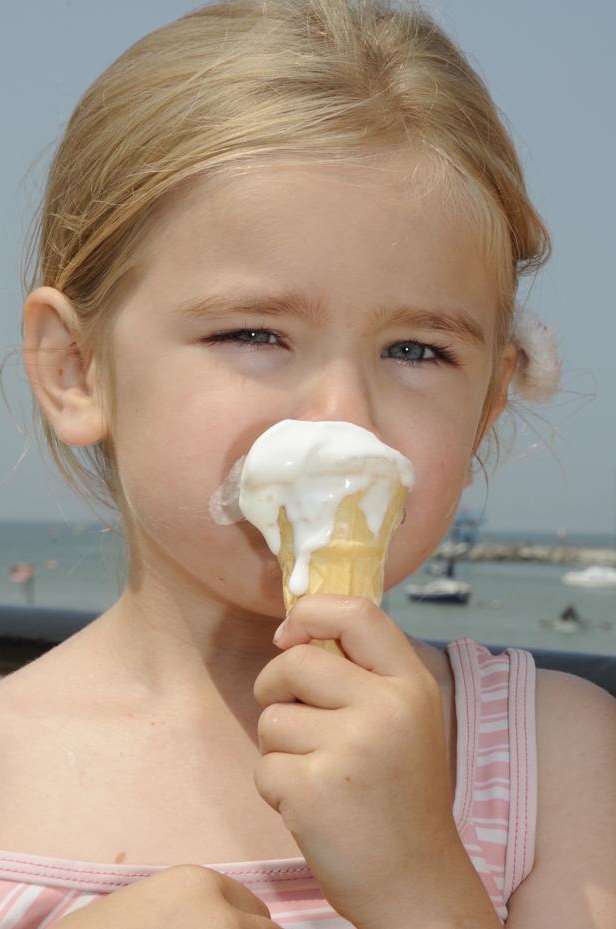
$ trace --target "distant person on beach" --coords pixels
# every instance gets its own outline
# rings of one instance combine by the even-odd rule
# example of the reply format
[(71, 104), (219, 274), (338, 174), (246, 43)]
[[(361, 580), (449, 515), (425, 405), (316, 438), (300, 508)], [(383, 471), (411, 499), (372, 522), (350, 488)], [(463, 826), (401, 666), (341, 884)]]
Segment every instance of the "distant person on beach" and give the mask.
[[(384, 588), (398, 584), (428, 559), (448, 531), (460, 497), (512, 396), (539, 403), (558, 391), (560, 365), (553, 333), (515, 298), (522, 273), (542, 267), (550, 253), (550, 234), (529, 196), (513, 141), (483, 80), (459, 48), (420, 6), (339, 0), (225, 0), (203, 6), (138, 40), (99, 76), (77, 102), (49, 169), (24, 317), (23, 358), (50, 451), (77, 491), (115, 507), (127, 545), (130, 577), (119, 599), (95, 621), (0, 683), (1, 795), (0, 929), (53, 925), (53, 929), (268, 929), (301, 925), (313, 929), (426, 929), (432, 927), (610, 929), (616, 924), (616, 702), (606, 691), (574, 675), (536, 669), (530, 652), (512, 647), (497, 654), (465, 635), (442, 651), (404, 633), (386, 613), (364, 598), (308, 595), (298, 601), (276, 641), (273, 633), (285, 617), (279, 565), (258, 531), (245, 521), (222, 527), (211, 520), (207, 503), (234, 463), (266, 428), (284, 419), (347, 421), (368, 429), (412, 460), (418, 472), (406, 519), (393, 537)], [(309, 645), (310, 639), (339, 639), (347, 658)]]
[(9, 578), (14, 583), (20, 584), (25, 593), (26, 603), (29, 605), (34, 605), (34, 597), (35, 567), (31, 563), (19, 563), (12, 565), (9, 569)]

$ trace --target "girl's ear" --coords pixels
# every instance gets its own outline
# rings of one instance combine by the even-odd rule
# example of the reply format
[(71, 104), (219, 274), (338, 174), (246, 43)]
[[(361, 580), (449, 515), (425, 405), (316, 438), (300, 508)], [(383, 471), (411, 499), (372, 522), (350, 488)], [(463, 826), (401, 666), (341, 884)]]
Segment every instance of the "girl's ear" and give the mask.
[(22, 354), (27, 374), (38, 403), (60, 441), (72, 446), (85, 446), (98, 443), (105, 437), (107, 430), (95, 393), (95, 362), (93, 357), (89, 362), (83, 358), (78, 346), (79, 321), (69, 300), (55, 288), (43, 286), (31, 292), (24, 304), (24, 335)]

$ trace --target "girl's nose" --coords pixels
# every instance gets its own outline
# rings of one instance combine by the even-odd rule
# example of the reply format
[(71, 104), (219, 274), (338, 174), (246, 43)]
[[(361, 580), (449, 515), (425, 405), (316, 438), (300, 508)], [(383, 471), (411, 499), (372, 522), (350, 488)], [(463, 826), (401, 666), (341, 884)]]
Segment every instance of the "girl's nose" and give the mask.
[(312, 372), (298, 389), (294, 397), (288, 399), (292, 400), (290, 418), (309, 421), (346, 421), (362, 427), (378, 435), (376, 424), (376, 412), (377, 408), (368, 377), (357, 359), (352, 360), (338, 358), (325, 364), (317, 372)]

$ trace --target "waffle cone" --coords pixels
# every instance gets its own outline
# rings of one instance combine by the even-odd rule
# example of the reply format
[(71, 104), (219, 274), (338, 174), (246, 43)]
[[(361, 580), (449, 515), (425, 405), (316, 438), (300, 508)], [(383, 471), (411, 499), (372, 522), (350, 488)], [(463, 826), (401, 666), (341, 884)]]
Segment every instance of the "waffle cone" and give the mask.
[[(388, 507), (378, 537), (372, 534), (359, 503), (363, 494), (363, 490), (342, 499), (336, 512), (333, 532), (327, 545), (312, 552), (309, 564), (309, 580), (307, 594), (338, 594), (369, 598), (379, 607), (382, 599), (385, 561), (391, 537), (403, 520), (407, 489), (403, 484), (398, 484)], [(281, 539), (281, 545), (278, 557), (283, 577), (283, 594), (287, 615), (299, 598), (290, 591), (288, 585), (295, 563), (293, 528), (286, 516), (285, 507), (280, 507), (278, 517)], [(314, 644), (339, 654), (344, 654), (334, 640), (311, 640)]]

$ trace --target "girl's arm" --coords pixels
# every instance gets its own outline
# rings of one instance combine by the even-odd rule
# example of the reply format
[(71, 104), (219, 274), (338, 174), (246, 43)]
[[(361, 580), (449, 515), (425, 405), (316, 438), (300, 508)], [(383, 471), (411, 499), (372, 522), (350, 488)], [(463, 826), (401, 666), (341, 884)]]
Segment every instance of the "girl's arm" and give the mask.
[[(497, 914), (478, 873), (470, 860), (453, 824), (452, 840), (448, 847), (444, 849), (438, 859), (428, 863), (419, 886), (416, 873), (404, 880), (399, 890), (389, 884), (386, 893), (377, 905), (375, 918), (370, 922), (360, 924), (375, 929), (502, 929), (503, 923)], [(534, 924), (525, 925), (524, 929), (537, 929)]]
[(509, 899), (507, 929), (613, 929), (616, 925), (616, 700), (605, 690), (580, 677), (557, 671), (537, 670), (538, 807), (535, 863), (532, 871)]

